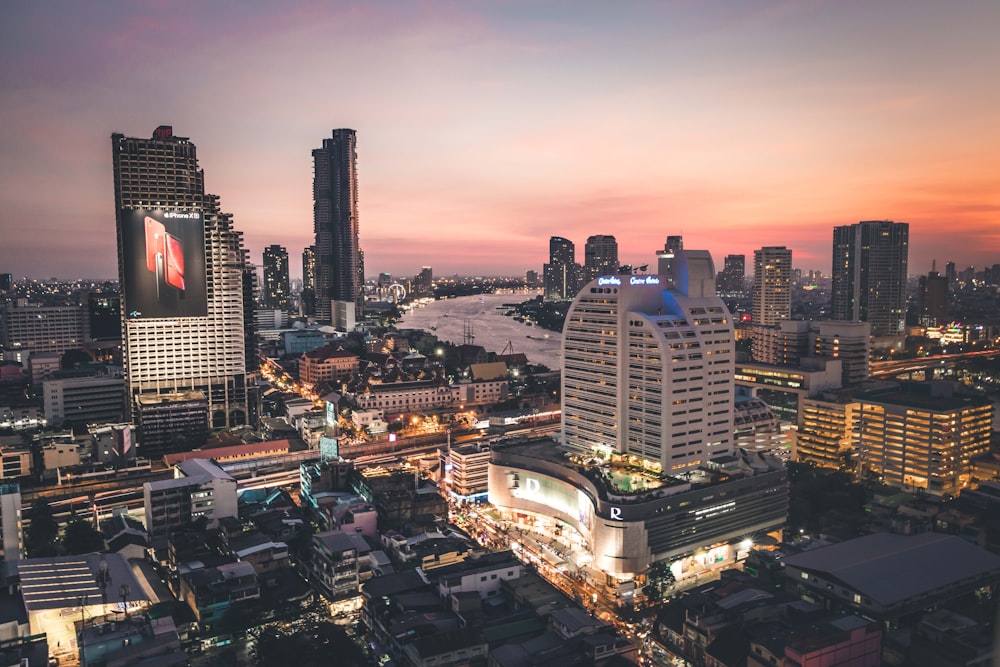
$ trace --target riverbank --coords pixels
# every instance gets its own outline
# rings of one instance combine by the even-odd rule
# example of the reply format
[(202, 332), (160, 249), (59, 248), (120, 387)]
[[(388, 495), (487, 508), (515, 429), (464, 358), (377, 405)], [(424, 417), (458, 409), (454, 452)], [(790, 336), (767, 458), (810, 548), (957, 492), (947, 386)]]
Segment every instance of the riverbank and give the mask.
[(562, 333), (550, 331), (522, 322), (504, 314), (513, 310), (512, 305), (527, 301), (538, 295), (537, 290), (516, 293), (479, 295), (445, 299), (432, 302), (408, 312), (395, 323), (398, 329), (420, 329), (431, 332), (441, 340), (457, 345), (469, 342), (482, 346), (489, 352), (504, 353), (523, 353), (531, 364), (542, 364), (553, 370), (560, 370), (562, 365)]

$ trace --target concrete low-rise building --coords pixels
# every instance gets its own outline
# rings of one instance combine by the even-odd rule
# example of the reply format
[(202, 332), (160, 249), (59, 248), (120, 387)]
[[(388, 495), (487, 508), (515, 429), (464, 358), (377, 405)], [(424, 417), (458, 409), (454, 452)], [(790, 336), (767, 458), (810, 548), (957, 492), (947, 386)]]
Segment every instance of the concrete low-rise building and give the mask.
[(891, 624), (909, 614), (934, 608), (943, 603), (983, 588), (991, 588), (995, 593), (1000, 583), (1000, 557), (958, 537), (935, 533), (924, 533), (912, 536), (877, 533), (784, 557), (784, 573), (787, 584), (799, 593), (821, 601), (830, 608), (839, 609)]
[(456, 388), (434, 380), (421, 380), (419, 381), (404, 381), (383, 383), (370, 381), (366, 389), (357, 393), (354, 398), (360, 410), (379, 410), (389, 419), (404, 413), (430, 411), (460, 406), (460, 394)]
[(179, 597), (188, 604), (201, 626), (211, 626), (228, 617), (237, 605), (260, 598), (260, 590), (256, 573), (252, 565), (247, 562), (235, 562), (212, 567), (193, 570), (180, 575), (179, 579), (180, 593)]
[(125, 414), (125, 380), (120, 377), (106, 377), (83, 377), (45, 380), (42, 384), (43, 401), (45, 417), (49, 425), (59, 425), (65, 423), (96, 424), (121, 422)]
[(824, 391), (839, 388), (842, 384), (842, 360), (832, 358), (813, 358), (802, 359), (800, 365), (794, 366), (773, 365), (761, 363), (736, 363), (734, 375), (735, 384), (740, 387), (745, 387), (768, 404), (780, 419), (801, 426), (803, 417), (801, 402), (808, 397), (815, 396)]
[(308, 385), (313, 385), (323, 382), (334, 382), (351, 380), (358, 372), (360, 367), (360, 361), (358, 355), (340, 348), (326, 346), (303, 353), (299, 361), (299, 378), (302, 383)]
[(113, 610), (128, 608), (130, 615), (140, 615), (152, 604), (126, 559), (118, 553), (95, 554), (88, 555), (22, 559), (15, 564), (19, 591), (27, 611), (30, 634), (47, 634), (50, 650), (61, 659), (80, 659), (76, 649), (77, 632), (74, 626), (81, 618), (97, 619), (110, 617)]
[(176, 465), (174, 479), (143, 483), (146, 526), (154, 546), (164, 546), (169, 532), (201, 517), (206, 517), (208, 527), (217, 527), (221, 518), (238, 516), (236, 480), (212, 462), (201, 459), (189, 459)]
[(276, 541), (258, 531), (246, 534), (235, 536), (228, 539), (228, 545), (230, 553), (239, 560), (250, 563), (259, 576), (289, 565), (289, 551), (286, 542)]
[(524, 565), (509, 551), (501, 551), (482, 555), (478, 557), (467, 558), (460, 562), (433, 569), (433, 576), (437, 578), (439, 595), (444, 598), (461, 593), (475, 592), (482, 599), (495, 596), (499, 593), (503, 581), (520, 578), (524, 571)]
[(319, 588), (321, 594), (331, 600), (358, 594), (360, 581), (359, 545), (355, 538), (359, 539), (364, 543), (363, 537), (335, 531), (327, 531), (313, 535), (311, 572), (313, 581)]
[(920, 490), (933, 495), (955, 495), (972, 484), (972, 462), (974, 458), (990, 451), (994, 406), (985, 395), (951, 381), (888, 383), (856, 394), (856, 424), (859, 476), (873, 475), (886, 484), (906, 490)]

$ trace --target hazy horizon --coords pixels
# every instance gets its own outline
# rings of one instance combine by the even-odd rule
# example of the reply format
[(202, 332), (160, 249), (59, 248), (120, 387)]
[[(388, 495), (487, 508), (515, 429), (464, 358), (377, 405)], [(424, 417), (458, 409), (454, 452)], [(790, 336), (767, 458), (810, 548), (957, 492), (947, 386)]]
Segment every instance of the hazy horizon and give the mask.
[(247, 2), (232, 6), (113, 0), (102, 4), (12, 5), (0, 27), (0, 121), (5, 129), (0, 141), (0, 272), (32, 276), (118, 274), (110, 134), (146, 137), (161, 123), (196, 143), (207, 191), (220, 196), (222, 210), (232, 213), (256, 265), (267, 244), (287, 247), (293, 277), (301, 274), (300, 250), (313, 242), (311, 151), (340, 126), (357, 130), (361, 244), (369, 274), (415, 275), (426, 264), (440, 275), (520, 275), (545, 263), (549, 235), (572, 239), (581, 262), (587, 235), (614, 234), (623, 264), (649, 264), (668, 235), (682, 234), (688, 248), (708, 249), (721, 267), (723, 257), (777, 244), (792, 248), (794, 266), (830, 272), (832, 227), (885, 218), (910, 224), (909, 272), (926, 274), (932, 262), (982, 266), (1000, 262), (1000, 127), (1000, 88), (991, 85), (1000, 56), (1000, 4), (968, 0), (947, 4), (924, 0), (848, 4), (830, 1), (496, 3), (426, 2), (372, 3)]

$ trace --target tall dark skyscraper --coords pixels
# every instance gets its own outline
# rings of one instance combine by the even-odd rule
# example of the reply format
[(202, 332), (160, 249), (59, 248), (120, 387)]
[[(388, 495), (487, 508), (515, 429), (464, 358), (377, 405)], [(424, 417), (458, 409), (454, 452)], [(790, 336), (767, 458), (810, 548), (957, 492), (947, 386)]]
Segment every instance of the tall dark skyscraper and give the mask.
[(417, 295), (428, 296), (433, 295), (433, 268), (429, 266), (423, 266), (419, 274), (414, 278), (413, 285), (413, 290)]
[(308, 246), (303, 250), (302, 257), (302, 291), (300, 296), (301, 304), (301, 314), (304, 316), (315, 316), (316, 312), (316, 255), (314, 246)]
[(289, 279), (288, 251), (280, 245), (270, 245), (263, 251), (263, 305), (268, 308), (283, 308), (287, 306), (290, 294)]
[(940, 274), (933, 269), (928, 275), (919, 277), (919, 312), (920, 324), (924, 326), (939, 326), (947, 323), (949, 286), (947, 277)]
[(315, 290), (316, 282), (316, 258), (314, 246), (309, 246), (303, 249), (302, 258), (302, 264), (303, 280), (302, 285), (303, 289), (310, 289)]
[(905, 314), (908, 252), (908, 224), (888, 221), (863, 221), (856, 224), (835, 227), (833, 234), (833, 256), (831, 317), (835, 320), (864, 321), (870, 323), (872, 336), (890, 336), (902, 334)]
[(314, 168), (314, 220), (316, 263), (316, 303), (317, 317), (341, 328), (350, 328), (363, 318), (363, 279), (359, 239), (358, 188), (356, 161), (356, 132), (351, 129), (334, 129), (331, 138), (323, 140), (322, 148), (313, 150)]
[(574, 298), (576, 281), (575, 246), (571, 241), (562, 237), (552, 236), (549, 243), (549, 262), (543, 266), (544, 286), (544, 299), (549, 300), (562, 300)]
[(184, 448), (193, 443), (144, 440), (143, 417), (169, 418), (175, 404), (204, 422), (204, 430), (252, 423), (254, 419), (255, 352), (246, 343), (252, 336), (252, 312), (247, 312), (246, 275), (247, 257), (241, 233), (234, 229), (231, 215), (221, 210), (219, 196), (204, 191), (204, 173), (198, 166), (196, 147), (187, 138), (174, 135), (171, 126), (159, 126), (151, 138), (134, 138), (115, 133), (111, 136), (116, 208), (123, 344), (130, 413), (139, 426), (139, 440), (147, 456)]
[(725, 257), (723, 270), (717, 274), (717, 291), (721, 296), (730, 297), (738, 297), (743, 295), (745, 288), (745, 255), (739, 254), (732, 254)]
[(585, 249), (584, 276), (584, 282), (588, 282), (599, 276), (606, 275), (614, 275), (618, 273), (619, 263), (617, 241), (613, 235), (593, 235), (587, 238)]
[(951, 261), (946, 263), (946, 270), (945, 274), (948, 284), (949, 290), (954, 290), (957, 285), (957, 271), (955, 262)]

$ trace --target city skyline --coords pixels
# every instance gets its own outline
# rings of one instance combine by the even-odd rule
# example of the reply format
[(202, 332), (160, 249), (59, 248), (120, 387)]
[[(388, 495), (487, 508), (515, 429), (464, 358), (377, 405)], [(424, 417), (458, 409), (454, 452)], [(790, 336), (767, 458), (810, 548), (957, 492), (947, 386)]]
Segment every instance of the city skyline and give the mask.
[(545, 6), (432, 4), (309, 6), (243, 5), (233, 12), (116, 3), (84, 8), (66, 4), (60, 12), (22, 5), (3, 24), (0, 117), (7, 131), (0, 143), (0, 270), (19, 277), (106, 278), (115, 275), (114, 206), (105, 142), (114, 131), (141, 137), (161, 123), (198, 140), (209, 189), (222, 197), (257, 264), (266, 245), (283, 245), (294, 257), (313, 242), (310, 150), (335, 127), (358, 130), (359, 204), (367, 273), (411, 276), (430, 264), (438, 275), (518, 275), (542, 268), (550, 235), (566, 237), (582, 248), (588, 235), (616, 235), (622, 264), (644, 264), (667, 235), (683, 234), (687, 246), (706, 248), (717, 258), (778, 244), (793, 250), (796, 268), (830, 270), (833, 228), (866, 220), (895, 220), (911, 225), (909, 273), (927, 274), (933, 259), (980, 267), (996, 263), (1000, 250), (996, 174), (1000, 172), (1000, 138), (991, 121), (1000, 109), (1000, 92), (987, 85), (1000, 53), (990, 30), (1000, 19), (1000, 7), (987, 3), (889, 3), (845, 8), (838, 3), (758, 3), (734, 8), (720, 3)]

